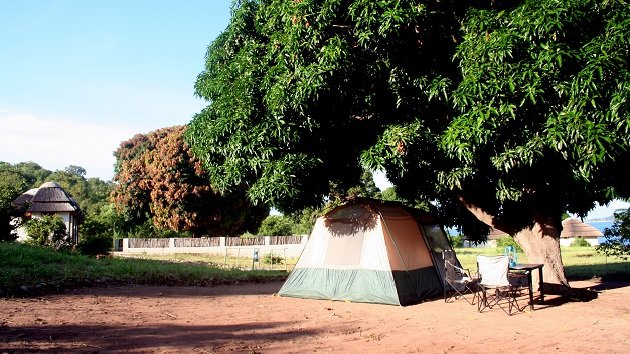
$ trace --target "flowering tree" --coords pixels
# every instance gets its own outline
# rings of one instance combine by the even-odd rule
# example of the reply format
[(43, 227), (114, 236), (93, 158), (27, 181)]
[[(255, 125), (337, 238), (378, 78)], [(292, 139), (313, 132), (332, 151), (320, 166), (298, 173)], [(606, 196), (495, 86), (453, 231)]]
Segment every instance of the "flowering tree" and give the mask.
[(248, 230), (255, 230), (263, 219), (268, 215), (269, 207), (252, 205), (248, 200), (244, 190), (236, 191), (222, 195), (213, 189), (198, 160), (192, 156), (182, 138), (185, 125), (156, 130), (147, 134), (138, 134), (131, 139), (123, 142), (115, 153), (116, 159), (115, 187), (112, 195), (116, 204), (126, 215), (130, 224), (140, 224), (150, 219), (155, 227), (176, 231), (191, 231), (195, 236), (208, 235), (233, 236)]

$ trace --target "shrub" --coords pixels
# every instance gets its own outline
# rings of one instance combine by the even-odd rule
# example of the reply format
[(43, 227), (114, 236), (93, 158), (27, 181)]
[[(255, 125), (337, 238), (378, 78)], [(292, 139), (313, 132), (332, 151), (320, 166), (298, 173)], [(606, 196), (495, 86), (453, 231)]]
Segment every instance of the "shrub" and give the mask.
[(513, 246), (517, 252), (523, 252), (522, 248), (518, 244), (514, 239), (513, 237), (509, 236), (504, 236), (497, 240), (497, 248), (502, 249), (509, 246)]
[(285, 236), (292, 235), (295, 225), (292, 220), (286, 217), (278, 215), (271, 215), (266, 218), (262, 223), (258, 231), (258, 235), (263, 236)]
[(109, 253), (112, 249), (113, 239), (110, 237), (100, 235), (98, 236), (88, 236), (81, 240), (77, 247), (77, 249), (81, 254), (94, 256), (99, 255), (104, 255)]
[(50, 247), (56, 250), (71, 248), (71, 244), (66, 231), (66, 227), (62, 218), (56, 215), (46, 215), (40, 218), (34, 218), (26, 222), (26, 232), (28, 236), (27, 243), (38, 246)]
[(448, 236), (451, 243), (452, 247), (456, 248), (460, 248), (463, 247), (464, 241), (462, 236), (460, 235), (450, 235)]
[(263, 258), (263, 262), (266, 264), (283, 264), (284, 260), (281, 256), (272, 254), (273, 253), (267, 253)]
[(570, 246), (573, 247), (590, 247), (591, 245), (587, 240), (581, 237), (579, 237), (574, 240), (574, 241), (571, 242)]
[(608, 256), (616, 256), (622, 259), (627, 259), (630, 254), (630, 209), (613, 214), (615, 217), (615, 221), (611, 227), (604, 230), (604, 235), (605, 241), (596, 247), (597, 252), (602, 253)]

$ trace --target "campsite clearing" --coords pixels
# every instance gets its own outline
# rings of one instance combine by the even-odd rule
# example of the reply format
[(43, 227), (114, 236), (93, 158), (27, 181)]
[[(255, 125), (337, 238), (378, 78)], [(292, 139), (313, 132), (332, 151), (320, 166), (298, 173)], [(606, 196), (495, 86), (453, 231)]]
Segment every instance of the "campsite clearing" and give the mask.
[(509, 317), (500, 308), (479, 314), (474, 307), (463, 301), (447, 303), (440, 299), (406, 307), (385, 305), (288, 298), (274, 295), (281, 288), (282, 282), (255, 283), (210, 287), (170, 287), (138, 286), (86, 288), (38, 298), (22, 299), (0, 299), (0, 352), (58, 352), (203, 353), (231, 352), (236, 353), (292, 353), (319, 352), (370, 353), (472, 353), (507, 351), (515, 353), (538, 352), (572, 353), (579, 352), (625, 353), (630, 343), (630, 282), (601, 282), (590, 280), (571, 283), (576, 288), (590, 287), (600, 292), (598, 298), (590, 302), (566, 302), (558, 297), (546, 296), (546, 305), (536, 305), (536, 311), (519, 313)]

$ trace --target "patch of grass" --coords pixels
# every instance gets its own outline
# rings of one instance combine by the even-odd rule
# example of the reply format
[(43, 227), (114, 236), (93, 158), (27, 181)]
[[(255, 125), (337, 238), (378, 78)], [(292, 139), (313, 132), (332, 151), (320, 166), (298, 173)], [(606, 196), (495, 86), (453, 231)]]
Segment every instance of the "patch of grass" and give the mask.
[(606, 255), (598, 253), (593, 247), (573, 247), (562, 247), (563, 262), (565, 266), (566, 275), (569, 280), (577, 280), (590, 279), (596, 277), (611, 279), (630, 279), (630, 261), (625, 261), (616, 257), (607, 257)]
[(0, 242), (0, 295), (11, 295), (78, 287), (108, 282), (130, 283), (156, 285), (190, 285), (205, 286), (243, 281), (262, 281), (284, 279), (288, 276), (286, 270), (241, 270), (236, 268), (224, 269), (211, 264), (187, 262), (179, 263), (160, 260), (125, 258), (104, 258), (98, 259), (81, 255), (62, 252), (55, 252), (49, 249), (21, 244)]
[(252, 254), (242, 255), (243, 256), (231, 255), (195, 254), (184, 253), (168, 254), (130, 253), (120, 257), (140, 259), (157, 260), (179, 263), (193, 263), (206, 264), (225, 269), (236, 268), (246, 270), (251, 269), (280, 270), (291, 271), (298, 261), (298, 257), (286, 257), (281, 264), (278, 260), (282, 257), (274, 254), (274, 263), (266, 262), (271, 257), (271, 253), (260, 255), (259, 262), (253, 262)]
[[(592, 247), (563, 247), (561, 249), (563, 262), (568, 280), (579, 280), (590, 279), (596, 277), (611, 279), (630, 279), (630, 261), (624, 261), (615, 257), (608, 257), (599, 253)], [(476, 255), (503, 255), (503, 249), (495, 248), (458, 248), (454, 250), (463, 267), (468, 269), (473, 273), (477, 271), (476, 259)], [(527, 257), (522, 253), (518, 253), (518, 259), (519, 263), (527, 263)]]

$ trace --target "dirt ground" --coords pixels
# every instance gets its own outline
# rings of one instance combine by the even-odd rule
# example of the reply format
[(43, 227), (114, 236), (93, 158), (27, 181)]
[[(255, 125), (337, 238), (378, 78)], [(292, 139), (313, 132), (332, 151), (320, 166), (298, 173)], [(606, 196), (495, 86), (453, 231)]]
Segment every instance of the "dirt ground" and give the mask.
[(440, 299), (408, 307), (287, 298), (275, 296), (282, 283), (242, 284), (211, 287), (173, 287), (131, 286), (88, 288), (35, 298), (0, 300), (0, 353), (58, 352), (63, 353), (110, 353), (114, 352), (137, 353), (294, 353), (317, 352), (368, 353), (462, 353), (506, 352), (517, 353), (628, 353), (630, 345), (630, 282), (602, 283), (595, 281), (572, 282), (573, 287), (599, 290), (599, 298), (589, 302), (569, 302), (556, 296), (546, 296), (544, 305), (536, 304), (535, 310), (518, 313), (510, 317), (497, 308), (481, 313), (462, 299), (449, 304)]

